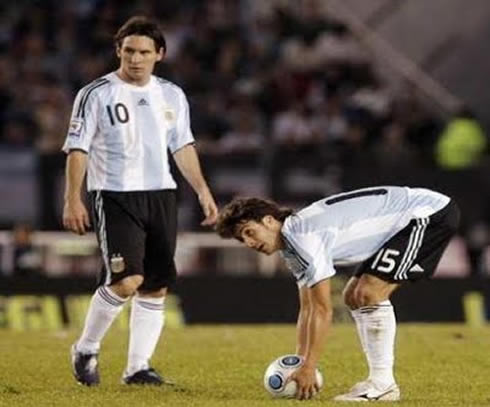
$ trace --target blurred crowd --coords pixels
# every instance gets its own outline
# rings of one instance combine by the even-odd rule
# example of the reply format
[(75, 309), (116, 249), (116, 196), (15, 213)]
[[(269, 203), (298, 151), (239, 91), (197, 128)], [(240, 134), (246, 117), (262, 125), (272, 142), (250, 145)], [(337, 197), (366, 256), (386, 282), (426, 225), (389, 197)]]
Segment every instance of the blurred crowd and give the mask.
[(246, 0), (230, 2), (222, 0), (200, 1), (101, 1), (95, 0), (58, 2), (46, 0), (19, 2), (3, 5), (0, 43), (1, 141), (9, 146), (33, 146), (41, 152), (58, 152), (65, 135), (67, 119), (75, 90), (116, 67), (112, 36), (120, 24), (130, 15), (141, 13), (159, 18), (168, 42), (168, 54), (158, 73), (184, 87), (191, 99), (194, 131), (204, 153), (218, 156), (233, 153), (262, 153), (266, 145), (276, 144), (291, 149), (314, 145), (331, 145), (346, 144), (354, 150), (375, 134), (397, 145), (401, 155), (411, 155), (411, 149), (404, 141), (428, 142), (426, 138), (414, 135), (430, 118), (404, 95), (391, 95), (372, 71), (368, 53), (342, 23), (329, 19), (320, 1), (302, 1), (298, 2)]
[[(327, 2), (320, 0), (207, 0), (65, 0), (20, 0), (0, 4), (0, 149), (8, 151), (29, 149), (39, 156), (39, 171), (43, 208), (39, 227), (53, 229), (60, 226), (58, 209), (53, 204), (53, 195), (60, 195), (58, 178), (62, 174), (64, 158), (60, 151), (65, 136), (74, 95), (79, 88), (117, 67), (112, 35), (130, 15), (142, 14), (156, 18), (161, 22), (167, 41), (168, 53), (156, 73), (180, 85), (190, 98), (192, 127), (205, 171), (220, 202), (236, 194), (262, 194), (286, 203), (300, 203), (346, 189), (380, 183), (409, 184), (434, 186), (456, 195), (468, 186), (468, 175), (487, 185), (481, 169), (488, 152), (487, 135), (469, 110), (463, 109), (444, 119), (420, 104), (411, 85), (393, 91), (376, 71), (370, 52), (348, 27), (328, 14)], [(190, 220), (183, 226), (191, 228), (198, 224), (197, 208), (188, 198), (184, 188), (181, 193), (182, 205)], [(488, 221), (487, 192), (479, 194), (477, 216), (467, 223), (479, 225)], [(460, 195), (472, 205), (475, 188)], [(445, 183), (448, 172), (452, 179)]]

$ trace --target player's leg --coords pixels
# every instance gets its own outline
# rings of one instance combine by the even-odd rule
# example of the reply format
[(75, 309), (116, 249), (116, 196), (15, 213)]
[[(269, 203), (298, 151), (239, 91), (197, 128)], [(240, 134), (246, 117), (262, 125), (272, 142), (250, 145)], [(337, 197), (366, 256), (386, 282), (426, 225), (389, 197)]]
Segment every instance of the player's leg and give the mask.
[(394, 357), (394, 344), (396, 333), (396, 321), (393, 307), (389, 299), (391, 294), (400, 285), (394, 281), (394, 276), (403, 258), (403, 254), (407, 247), (412, 230), (412, 225), (407, 230), (403, 230), (389, 241), (376, 253), (359, 267), (354, 277), (349, 283), (344, 293), (344, 300), (349, 307), (355, 320), (369, 367), (369, 374), (368, 379), (355, 385), (349, 392), (337, 397), (337, 401), (387, 400), (399, 400), (399, 390), (395, 382), (393, 373)]
[(159, 385), (163, 383), (163, 379), (154, 369), (150, 367), (150, 360), (155, 350), (165, 323), (165, 296), (167, 291), (166, 287), (159, 290), (148, 292), (142, 290), (132, 299), (130, 321), (130, 333), (127, 365), (123, 377), (123, 382), (127, 384), (154, 384)]
[(351, 313), (351, 315), (356, 325), (358, 335), (363, 352), (366, 353), (366, 345), (364, 325), (361, 322), (361, 318), (362, 316), (355, 303), (355, 298), (354, 296), (355, 290), (359, 281), (359, 277), (354, 276), (349, 279), (343, 291), (343, 296), (344, 302), (348, 307)]
[(360, 321), (364, 334), (366, 355), (369, 367), (369, 381), (377, 385), (379, 389), (384, 389), (388, 388), (395, 383), (393, 371), (394, 363), (394, 353), (396, 330), (396, 320), (394, 310), (389, 298), (394, 291), (398, 288), (399, 284), (388, 282), (368, 274), (365, 274), (360, 277), (354, 293), (354, 302), (360, 317)]
[(103, 268), (98, 287), (93, 296), (87, 313), (83, 330), (81, 336), (72, 347), (72, 362), (75, 377), (80, 384), (90, 385), (98, 384), (99, 380), (97, 365), (97, 358), (101, 342), (113, 322), (122, 310), (130, 295), (134, 293), (143, 280), (143, 269), (144, 233), (140, 226), (121, 208), (120, 203), (114, 201), (113, 197), (109, 194), (99, 192), (93, 193), (94, 215), (94, 226), (98, 239), (103, 261)]
[(174, 257), (176, 242), (176, 210), (175, 193), (167, 191), (163, 193), (157, 192), (151, 194), (150, 202), (152, 223), (149, 227), (145, 260), (145, 281), (138, 291), (138, 295), (133, 298), (130, 319), (130, 333), (128, 357), (128, 363), (123, 376), (123, 382), (127, 384), (154, 384), (171, 383), (160, 376), (155, 370), (150, 367), (150, 360), (155, 350), (165, 323), (165, 298), (168, 286), (175, 281), (176, 273), (174, 261)]
[[(350, 311), (352, 317), (355, 323), (358, 335), (362, 350), (366, 358), (367, 364), (370, 361), (367, 359), (367, 355), (365, 326), (362, 322), (362, 315), (360, 311), (355, 304), (354, 299), (355, 301), (354, 293), (356, 288), (359, 281), (359, 277), (354, 276), (349, 279), (343, 291), (343, 296), (344, 302), (348, 307)], [(357, 395), (359, 391), (363, 391), (367, 383), (367, 379), (362, 381), (355, 384), (350, 390), (348, 394), (353, 394)]]
[(364, 334), (366, 354), (370, 371), (368, 380), (360, 383), (348, 393), (335, 398), (344, 401), (379, 400), (399, 400), (399, 390), (393, 377), (394, 347), (396, 332), (396, 321), (394, 311), (389, 298), (402, 282), (408, 280), (415, 281), (421, 278), (427, 278), (432, 275), (448, 243), (456, 231), (459, 219), (459, 211), (455, 203), (451, 202), (442, 210), (427, 218), (414, 219), (408, 226), (393, 237), (376, 253), (361, 266), (356, 274), (358, 278), (354, 288), (346, 289), (346, 304), (358, 311), (361, 330)]
[(348, 393), (335, 398), (339, 401), (386, 400), (399, 400), (399, 390), (393, 377), (394, 345), (396, 329), (396, 322), (394, 312), (389, 299), (392, 292), (397, 288), (398, 284), (392, 284), (372, 276), (364, 274), (350, 279), (344, 290), (344, 300), (351, 310), (352, 315), (355, 321), (360, 341), (368, 363), (369, 375), (367, 379), (360, 382), (353, 386)]
[(374, 384), (381, 394), (389, 395), (390, 399), (399, 398), (399, 390), (396, 385), (393, 373), (394, 357), (394, 348), (396, 332), (396, 320), (392, 304), (389, 299), (402, 282), (408, 280), (415, 281), (421, 278), (427, 278), (432, 275), (444, 251), (457, 228), (459, 217), (459, 211), (455, 203), (451, 202), (447, 207), (428, 218), (413, 220), (408, 227), (395, 236), (374, 256), (365, 263), (361, 269), (361, 274), (352, 296), (351, 301), (361, 315), (361, 323), (364, 327), (366, 350), (370, 372), (368, 381)]

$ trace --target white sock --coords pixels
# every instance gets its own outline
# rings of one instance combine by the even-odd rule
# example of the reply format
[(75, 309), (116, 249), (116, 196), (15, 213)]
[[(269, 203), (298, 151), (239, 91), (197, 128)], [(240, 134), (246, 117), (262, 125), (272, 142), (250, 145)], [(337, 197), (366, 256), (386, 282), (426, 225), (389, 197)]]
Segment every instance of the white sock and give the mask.
[(365, 338), (366, 354), (369, 366), (369, 380), (382, 387), (389, 386), (395, 382), (393, 373), (394, 357), (394, 349), (396, 330), (396, 321), (394, 311), (390, 301), (386, 300), (376, 305), (363, 307), (359, 308), (364, 329)]
[(130, 319), (130, 336), (129, 341), (128, 364), (124, 375), (131, 375), (140, 370), (149, 368), (149, 361), (152, 356), (157, 344), (164, 325), (164, 303), (165, 297), (155, 298), (134, 296), (132, 301), (132, 305)]
[(86, 316), (85, 323), (81, 336), (76, 345), (76, 349), (83, 353), (95, 353), (99, 351), (101, 341), (105, 335), (112, 323), (122, 310), (127, 300), (118, 296), (109, 287), (101, 286), (95, 292), (93, 296)]
[(360, 342), (363, 352), (367, 355), (366, 339), (365, 328), (364, 324), (362, 322), (362, 315), (359, 309), (354, 309), (356, 310), (350, 310), (352, 316), (355, 322)]

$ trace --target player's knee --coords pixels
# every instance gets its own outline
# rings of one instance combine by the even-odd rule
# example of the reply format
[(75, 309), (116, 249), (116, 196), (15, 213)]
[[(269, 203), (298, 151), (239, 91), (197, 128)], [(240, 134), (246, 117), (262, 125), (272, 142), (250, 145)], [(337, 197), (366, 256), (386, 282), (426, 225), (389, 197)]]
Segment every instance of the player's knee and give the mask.
[(356, 288), (354, 292), (354, 302), (357, 308), (370, 305), (374, 305), (378, 302), (376, 293), (371, 288), (366, 286), (361, 285)]
[(124, 298), (129, 297), (134, 295), (143, 282), (144, 278), (140, 275), (133, 275), (127, 277), (116, 283), (112, 287), (112, 288), (116, 294)]
[(343, 300), (345, 305), (351, 309), (355, 309), (356, 305), (354, 295), (354, 290), (349, 288), (350, 287), (345, 287), (342, 293)]

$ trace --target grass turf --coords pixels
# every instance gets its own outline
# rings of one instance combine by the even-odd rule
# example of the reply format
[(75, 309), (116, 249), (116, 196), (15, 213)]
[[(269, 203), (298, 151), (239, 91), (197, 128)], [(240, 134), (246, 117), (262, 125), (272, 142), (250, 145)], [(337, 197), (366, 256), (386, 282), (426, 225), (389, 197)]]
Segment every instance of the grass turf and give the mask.
[[(325, 381), (324, 389), (314, 401), (272, 400), (262, 387), (262, 375), (268, 363), (280, 355), (290, 353), (294, 348), (295, 331), (293, 325), (241, 325), (199, 326), (166, 329), (153, 361), (153, 366), (179, 383), (174, 387), (128, 387), (120, 384), (120, 377), (125, 364), (127, 344), (127, 332), (113, 329), (105, 340), (100, 358), (102, 384), (96, 388), (87, 388), (76, 384), (71, 375), (69, 360), (69, 347), (79, 332), (50, 333), (46, 332), (16, 333), (5, 331), (0, 332), (0, 406), (14, 407), (67, 406), (73, 407), (84, 406), (146, 406), (253, 407), (306, 405), (337, 406), (346, 404), (329, 401), (333, 396), (346, 390), (355, 382), (364, 378), (366, 374), (364, 358), (359, 349), (355, 329), (352, 324), (335, 324), (331, 333), (320, 365)], [(402, 393), (402, 401), (393, 405), (406, 406), (490, 406), (490, 388), (488, 380), (490, 369), (490, 327), (474, 329), (462, 325), (402, 324), (398, 328), (397, 349), (397, 377)], [(386, 407), (392, 403), (381, 403)]]

